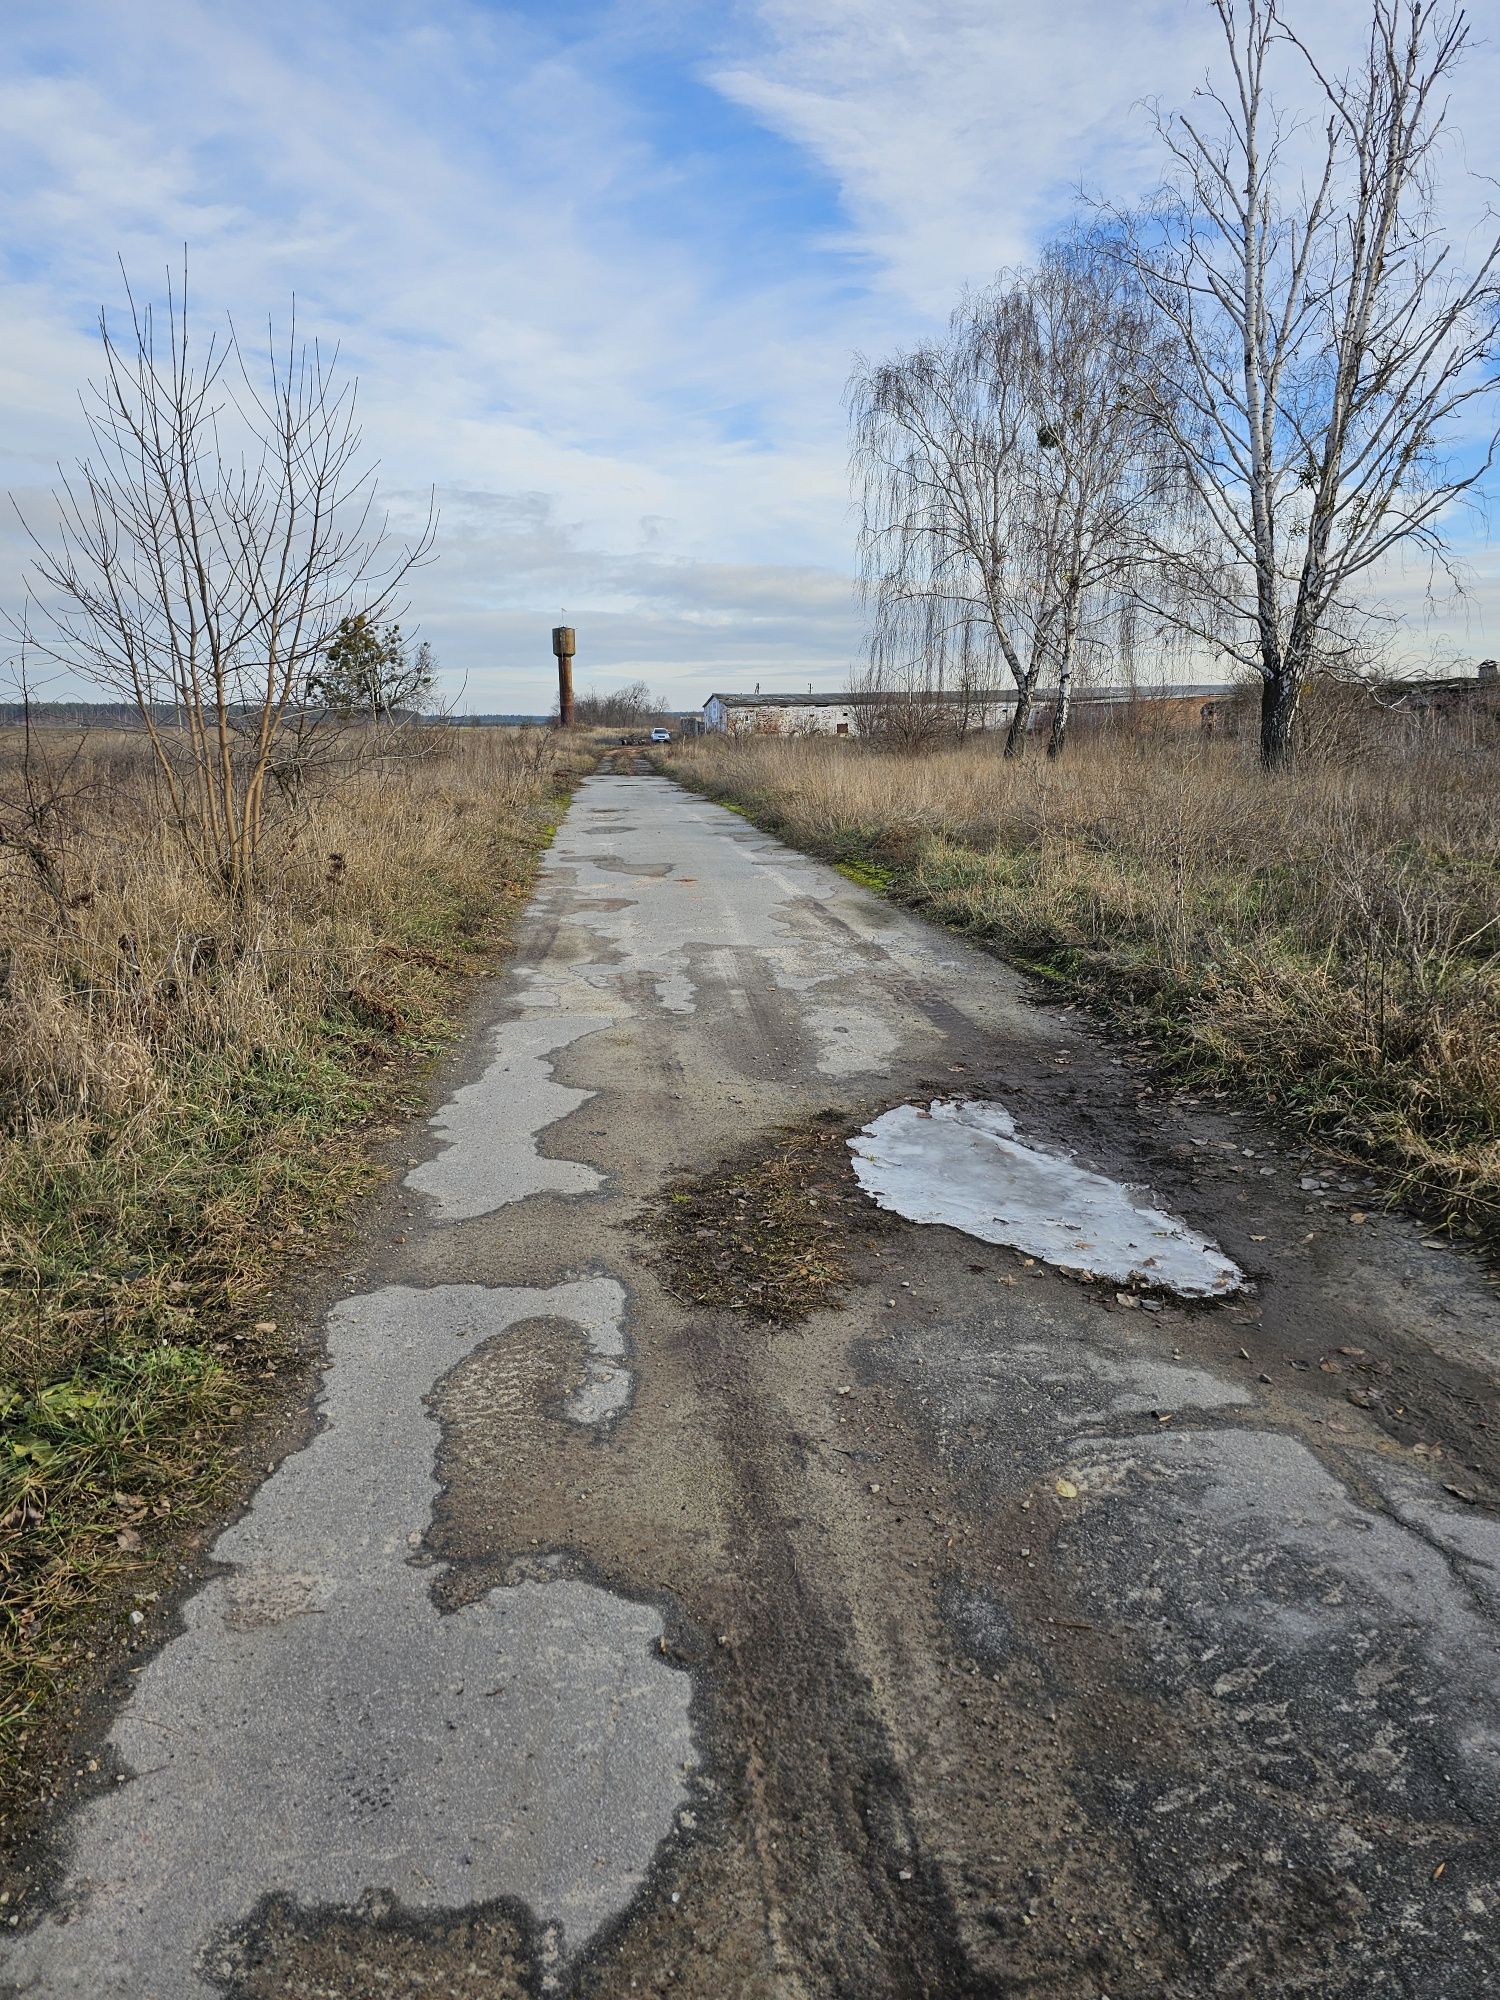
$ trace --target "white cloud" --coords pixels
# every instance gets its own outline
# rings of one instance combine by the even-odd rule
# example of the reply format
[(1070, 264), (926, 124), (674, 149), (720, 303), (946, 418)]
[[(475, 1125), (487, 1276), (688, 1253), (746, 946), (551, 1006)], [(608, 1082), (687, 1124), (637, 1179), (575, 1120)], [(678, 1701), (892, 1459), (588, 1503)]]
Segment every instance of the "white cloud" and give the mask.
[(1080, 181), (1128, 196), (1149, 187), (1158, 169), (1139, 100), (1155, 92), (1181, 95), (1201, 72), (1213, 45), (1205, 7), (1134, 0), (1107, 6), (1099, 0), (915, 0), (763, 0), (758, 12), (771, 41), (764, 57), (723, 66), (714, 75), (718, 87), (816, 155), (838, 181), (849, 223), (843, 240), (869, 258), (881, 279), (933, 313), (945, 312), (961, 285), (987, 282), (998, 267), (1024, 259), (1068, 210)]
[[(719, 64), (712, 73), (716, 87), (816, 156), (837, 182), (847, 221), (836, 240), (869, 262), (879, 278), (933, 314), (945, 313), (960, 287), (987, 282), (999, 267), (1026, 258), (1069, 212), (1078, 189), (1127, 203), (1149, 192), (1163, 170), (1148, 108), (1186, 106), (1208, 71), (1224, 78), (1222, 32), (1204, 0), (824, 0), (758, 0), (763, 45)], [(1321, 61), (1336, 71), (1358, 55), (1370, 0), (1293, 0), (1287, 11)], [(1471, 153), (1490, 138), (1492, 97), (1500, 71), (1495, 49), (1477, 40), (1452, 96), (1453, 127), (1470, 138), (1471, 166), (1492, 173), (1494, 163)], [(1284, 51), (1276, 88), (1295, 111), (1317, 109), (1297, 85), (1305, 73), (1299, 59)], [(1474, 211), (1472, 190), (1459, 204), (1466, 216)]]

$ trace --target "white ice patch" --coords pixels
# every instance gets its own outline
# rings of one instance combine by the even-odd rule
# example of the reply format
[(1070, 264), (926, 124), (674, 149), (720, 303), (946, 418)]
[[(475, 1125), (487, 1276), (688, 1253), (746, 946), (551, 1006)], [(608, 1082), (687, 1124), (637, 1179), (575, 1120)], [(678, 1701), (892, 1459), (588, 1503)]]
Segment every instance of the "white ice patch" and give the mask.
[(850, 1141), (856, 1177), (878, 1205), (915, 1221), (947, 1224), (988, 1242), (1005, 1244), (1070, 1272), (1124, 1283), (1139, 1282), (1192, 1297), (1221, 1296), (1240, 1288), (1244, 1274), (1214, 1245), (1167, 1212), (1145, 1204), (1140, 1191), (1083, 1168), (1065, 1155), (1021, 1143), (1011, 1115), (996, 1103), (936, 1101), (927, 1108), (903, 1104), (880, 1116)]

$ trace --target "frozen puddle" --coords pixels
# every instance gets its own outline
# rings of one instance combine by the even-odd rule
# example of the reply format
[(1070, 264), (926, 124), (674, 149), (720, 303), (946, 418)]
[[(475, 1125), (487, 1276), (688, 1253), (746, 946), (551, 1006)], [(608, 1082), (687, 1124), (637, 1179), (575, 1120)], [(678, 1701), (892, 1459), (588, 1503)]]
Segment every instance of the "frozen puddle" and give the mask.
[(903, 1104), (879, 1116), (851, 1141), (856, 1177), (878, 1205), (918, 1222), (948, 1224), (987, 1242), (1008, 1245), (1072, 1273), (1124, 1283), (1136, 1281), (1191, 1297), (1221, 1296), (1241, 1287), (1244, 1274), (1216, 1246), (1164, 1211), (1146, 1204), (1141, 1191), (1083, 1168), (1065, 1155), (1019, 1141), (1012, 1116), (997, 1103), (935, 1101), (927, 1108)]

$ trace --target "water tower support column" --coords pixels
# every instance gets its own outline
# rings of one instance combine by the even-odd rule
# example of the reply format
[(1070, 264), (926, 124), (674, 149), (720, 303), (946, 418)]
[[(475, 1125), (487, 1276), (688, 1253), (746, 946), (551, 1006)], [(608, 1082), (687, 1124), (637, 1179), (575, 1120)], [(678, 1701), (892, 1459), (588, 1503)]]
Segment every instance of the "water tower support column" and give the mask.
[(565, 728), (572, 726), (574, 719), (574, 698), (572, 676), (572, 662), (576, 649), (574, 627), (560, 626), (552, 629), (552, 646), (558, 669), (559, 693), (558, 704), (559, 726)]

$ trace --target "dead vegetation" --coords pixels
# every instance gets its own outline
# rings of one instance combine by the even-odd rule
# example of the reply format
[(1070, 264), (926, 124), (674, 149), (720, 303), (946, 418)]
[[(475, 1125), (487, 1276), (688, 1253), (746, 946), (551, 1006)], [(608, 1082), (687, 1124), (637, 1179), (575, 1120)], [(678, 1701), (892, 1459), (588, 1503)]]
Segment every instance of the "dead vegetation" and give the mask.
[(430, 728), (350, 759), (302, 803), (247, 901), (198, 866), (162, 807), (151, 748), (142, 733), (14, 735), (0, 744), (0, 1782), (25, 1738), (31, 1712), (80, 1646), (80, 1619), (104, 1583), (139, 1566), (159, 1525), (198, 1506), (232, 1458), (234, 1432), (285, 1360), (285, 1335), (263, 1317), (265, 1293), (297, 1260), (312, 1257), (343, 1204), (371, 1178), (368, 1135), (447, 1025), (462, 973), (483, 963), (528, 889), (566, 778), (544, 733)]
[(698, 739), (672, 753), (671, 774), (745, 811), (765, 826), (1146, 1031), (1176, 1064), (1248, 1091), (1313, 1128), (1329, 1143), (1386, 1165), (1395, 1190), (1492, 1239), (1500, 1228), (1500, 825), (1494, 813), (1500, 742), (1478, 714), (1442, 730), (1385, 718), (1341, 723), (1336, 713), (1309, 727), (1305, 767), (1267, 787), (1247, 747), (1174, 732), (1080, 738), (1070, 759), (1045, 765), (1004, 763), (993, 740), (906, 756), (828, 740)]
[(848, 1278), (846, 1205), (862, 1221), (866, 1212), (850, 1172), (843, 1121), (831, 1113), (831, 1123), (786, 1130), (770, 1152), (724, 1166), (670, 1187), (648, 1217), (651, 1245), (671, 1293), (685, 1303), (741, 1312), (770, 1325), (798, 1323), (822, 1307), (837, 1304)]

